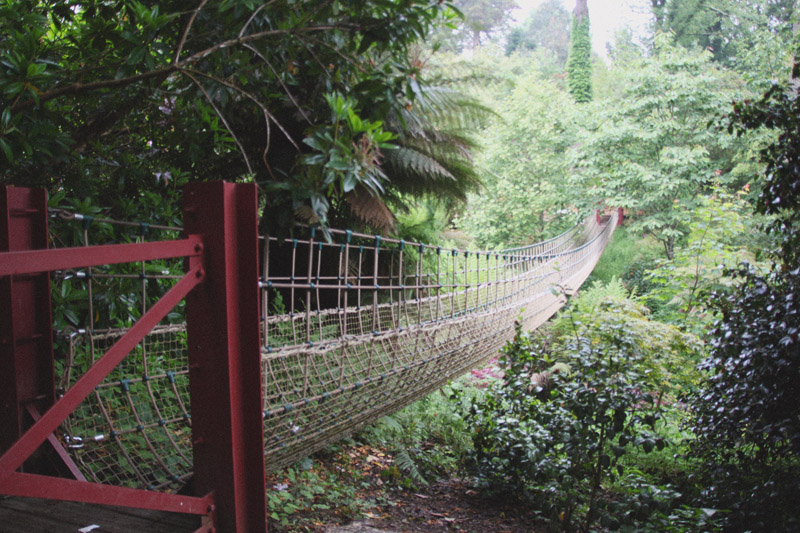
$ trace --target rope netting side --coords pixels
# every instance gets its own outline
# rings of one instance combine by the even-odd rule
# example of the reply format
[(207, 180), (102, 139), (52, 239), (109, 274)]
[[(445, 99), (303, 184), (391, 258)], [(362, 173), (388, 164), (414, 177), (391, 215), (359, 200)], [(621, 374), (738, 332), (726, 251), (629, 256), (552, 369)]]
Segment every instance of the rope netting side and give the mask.
[[(62, 426), (59, 437), (87, 479), (99, 483), (172, 491), (179, 489), (191, 475), (192, 461), (186, 334), (182, 313), (179, 308), (142, 341), (71, 415)], [(140, 316), (181, 277), (183, 270), (180, 261), (155, 261), (55, 272), (53, 276), (56, 326), (62, 328), (56, 336), (57, 393), (63, 394), (128, 330), (124, 327)], [(146, 239), (171, 239), (180, 235), (180, 227), (106, 219), (59, 210), (51, 210), (52, 246), (142, 242)]]
[[(580, 227), (541, 246), (501, 252), (480, 252), (444, 249), (333, 230), (334, 241), (265, 239), (264, 321), (263, 388), (266, 461), (271, 469), (286, 465), (427, 394), (492, 356), (513, 336), (513, 320), (521, 316), (526, 328), (535, 328), (555, 313), (565, 302), (564, 294), (576, 290), (591, 272), (616, 225), (615, 217), (600, 226), (592, 216)], [(283, 277), (269, 272), (269, 255), (281, 245), (291, 253), (291, 270)]]
[[(578, 288), (591, 271), (616, 225), (615, 217), (601, 225), (592, 217), (554, 239), (524, 247), (491, 252), (450, 249), (332, 229), (332, 240), (320, 239), (311, 229), (307, 239), (262, 238), (262, 386), (266, 464), (272, 469), (288, 464), (429, 393), (493, 355), (513, 334), (513, 321), (521, 316), (528, 329), (543, 323), (564, 304), (565, 295), (552, 289), (561, 286), (567, 293)], [(151, 332), (63, 425), (60, 437), (88, 480), (167, 491), (179, 489), (192, 472), (188, 361), (181, 308), (163, 324)], [(57, 344), (60, 391), (66, 390), (127, 330), (117, 327), (136, 318), (180, 277), (183, 265), (161, 261), (54, 273), (55, 293), (69, 314), (60, 319), (69, 323)], [(99, 219), (58, 211), (55, 240), (101, 243), (141, 240), (147, 237), (174, 238), (181, 228)]]

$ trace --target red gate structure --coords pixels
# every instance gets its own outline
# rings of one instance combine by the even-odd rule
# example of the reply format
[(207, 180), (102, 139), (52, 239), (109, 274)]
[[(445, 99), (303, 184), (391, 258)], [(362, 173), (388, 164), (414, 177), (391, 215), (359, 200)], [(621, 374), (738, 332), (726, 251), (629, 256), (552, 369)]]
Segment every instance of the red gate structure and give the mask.
[[(46, 192), (16, 187), (0, 187), (0, 454), (0, 494), (167, 511), (204, 516), (201, 531), (266, 532), (265, 470), (262, 422), (258, 274), (257, 200), (255, 184), (205, 183), (189, 185), (184, 191), (184, 238), (179, 240), (56, 249), (48, 249)], [(171, 309), (186, 297), (195, 496), (162, 493), (86, 482), (56, 437), (58, 427)], [(168, 258), (186, 258), (186, 274), (59, 399), (55, 395), (50, 287), (50, 271)], [(54, 455), (73, 479), (47, 475), (45, 457)]]

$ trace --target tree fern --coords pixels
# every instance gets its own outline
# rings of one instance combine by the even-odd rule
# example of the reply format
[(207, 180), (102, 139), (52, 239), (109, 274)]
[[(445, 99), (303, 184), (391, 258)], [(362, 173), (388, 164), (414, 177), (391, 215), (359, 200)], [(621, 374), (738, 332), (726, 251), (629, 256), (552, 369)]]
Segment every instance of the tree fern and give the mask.
[(441, 198), (449, 205), (465, 201), (467, 192), (478, 189), (481, 182), (472, 159), (472, 151), (478, 146), (470, 134), (483, 126), (492, 111), (457, 89), (454, 79), (439, 77), (428, 81), (425, 91), (418, 96), (413, 106), (403, 109), (387, 118), (385, 127), (398, 137), (393, 141), (399, 148), (384, 151), (383, 169), (392, 185), (390, 193), (396, 193), (392, 200), (400, 206), (406, 206), (408, 201), (427, 195)]
[(380, 149), (380, 169), (386, 180), (381, 180), (382, 194), (363, 194), (358, 189), (331, 201), (330, 224), (343, 227), (368, 226), (382, 233), (391, 233), (397, 228), (391, 209), (405, 211), (425, 198), (434, 199), (451, 212), (458, 204), (465, 202), (467, 193), (479, 189), (481, 181), (473, 161), (472, 154), (477, 145), (471, 134), (481, 129), (493, 112), (464, 93), (462, 89), (471, 78), (467, 76), (434, 76), (419, 83), (420, 89), (412, 104), (394, 109), (386, 116), (370, 117), (382, 121), (384, 131), (392, 132), (395, 136), (391, 141), (395, 148)]

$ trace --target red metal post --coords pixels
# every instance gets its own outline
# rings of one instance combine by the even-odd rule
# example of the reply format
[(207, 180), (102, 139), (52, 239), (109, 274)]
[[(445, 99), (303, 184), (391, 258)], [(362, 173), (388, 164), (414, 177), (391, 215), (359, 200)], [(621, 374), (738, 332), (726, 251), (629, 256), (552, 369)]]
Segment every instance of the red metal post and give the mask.
[[(0, 277), (0, 456), (20, 437), (28, 425), (27, 407), (32, 406), (42, 413), (54, 403), (54, 381), (50, 283), (49, 272), (34, 273)], [(0, 252), (13, 252), (48, 248), (47, 198), (45, 190), (11, 187), (0, 187)]]
[(262, 416), (258, 277), (257, 194), (255, 185), (208, 182), (187, 186), (184, 192), (184, 225), (186, 233), (203, 236), (205, 281), (187, 297), (187, 320), (194, 459), (194, 485), (197, 495), (214, 490), (217, 524), (221, 532), (266, 532), (265, 473)]
[(622, 207), (618, 207), (618, 217), (617, 226), (621, 226), (623, 224), (624, 218), (624, 211)]

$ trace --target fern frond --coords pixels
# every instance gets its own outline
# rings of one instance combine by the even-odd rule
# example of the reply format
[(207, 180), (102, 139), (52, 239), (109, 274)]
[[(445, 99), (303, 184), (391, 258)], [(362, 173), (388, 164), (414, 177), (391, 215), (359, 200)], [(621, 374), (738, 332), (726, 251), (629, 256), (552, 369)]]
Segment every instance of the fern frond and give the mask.
[(417, 176), (428, 176), (432, 179), (449, 179), (455, 181), (456, 177), (444, 166), (437, 160), (417, 150), (405, 147), (401, 147), (391, 152), (386, 158), (386, 163), (390, 168)]
[(345, 195), (345, 199), (354, 215), (363, 221), (375, 227), (385, 234), (393, 232), (395, 228), (395, 218), (387, 206), (383, 199), (370, 193), (364, 186), (360, 185)]
[(427, 481), (419, 470), (416, 463), (409, 453), (407, 449), (404, 448), (394, 454), (394, 460), (397, 467), (407, 474), (414, 483), (425, 486), (429, 485), (429, 482)]
[(398, 434), (402, 434), (403, 428), (401, 424), (392, 416), (386, 416), (381, 419), (381, 423), (390, 431)]

